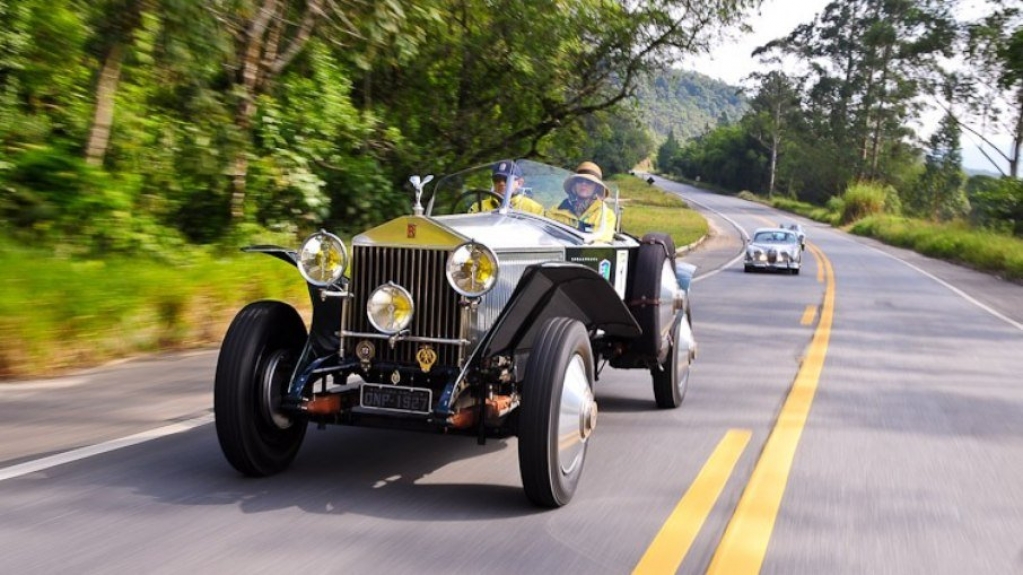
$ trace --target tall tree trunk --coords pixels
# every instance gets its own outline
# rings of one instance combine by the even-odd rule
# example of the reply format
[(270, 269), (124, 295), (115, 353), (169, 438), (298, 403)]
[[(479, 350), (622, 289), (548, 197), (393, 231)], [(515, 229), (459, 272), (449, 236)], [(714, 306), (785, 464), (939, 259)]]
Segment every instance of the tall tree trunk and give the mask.
[(1023, 85), (1018, 89), (1017, 108), (1017, 116), (1012, 137), (1012, 148), (1009, 155), (1009, 174), (1011, 178), (1015, 179), (1020, 176), (1020, 169), (1021, 153), (1023, 153)]
[[(261, 66), (262, 56), (266, 32), (272, 18), (277, 9), (277, 0), (264, 0), (257, 15), (252, 21), (246, 32), (241, 73), (238, 85), (241, 99), (235, 120), (236, 125), (247, 143), (252, 125), (252, 120), (255, 116), (257, 91), (265, 71)], [(231, 215), (233, 220), (237, 221), (243, 218), (247, 187), (248, 149), (244, 148), (238, 151), (233, 162), (232, 178)]]
[[(241, 100), (235, 119), (235, 124), (248, 143), (251, 139), (252, 123), (257, 111), (256, 99), (302, 50), (309, 40), (317, 21), (325, 17), (323, 0), (305, 0), (306, 8), (301, 21), (297, 27), (285, 20), (286, 3), (281, 0), (263, 0), (259, 10), (246, 28), (241, 44), (242, 58), (240, 76), (236, 81)], [(236, 221), (243, 217), (247, 191), (248, 149), (238, 150), (233, 162), (232, 181), (231, 216)]]
[(773, 197), (775, 191), (778, 153), (778, 148), (780, 147), (781, 115), (781, 102), (776, 102), (773, 110), (774, 118), (774, 130), (772, 131), (771, 156), (769, 183), (769, 188), (768, 193), (769, 197)]
[(91, 128), (86, 150), (86, 160), (91, 165), (98, 166), (102, 165), (109, 142), (115, 106), (115, 99), (122, 66), (124, 49), (122, 45), (118, 43), (113, 45), (107, 54), (98, 81), (96, 104)]
[(878, 174), (878, 168), (881, 146), (883, 141), (885, 121), (884, 120), (884, 107), (887, 102), (887, 84), (892, 54), (892, 44), (886, 44), (884, 48), (884, 55), (882, 61), (882, 68), (879, 89), (880, 93), (877, 99), (875, 116), (876, 120), (873, 132), (871, 154), (870, 174), (872, 179), (876, 178)]

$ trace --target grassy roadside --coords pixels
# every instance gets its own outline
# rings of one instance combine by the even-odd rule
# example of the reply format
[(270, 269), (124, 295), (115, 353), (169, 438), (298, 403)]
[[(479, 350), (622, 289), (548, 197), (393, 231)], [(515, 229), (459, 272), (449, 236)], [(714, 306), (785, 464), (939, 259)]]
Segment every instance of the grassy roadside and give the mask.
[(615, 176), (609, 180), (610, 184), (619, 188), (624, 207), (622, 226), (625, 231), (637, 237), (642, 237), (646, 232), (657, 231), (667, 233), (672, 236), (676, 246), (681, 247), (696, 241), (708, 233), (708, 222), (697, 212), (689, 208), (682, 199), (650, 185), (637, 176)]
[(220, 341), (232, 317), (243, 304), (262, 298), (283, 299), (301, 304), (309, 300), (303, 282), (296, 280), (296, 271), (288, 265), (259, 254), (240, 254), (223, 258), (199, 254), (185, 264), (167, 264), (145, 259), (120, 259), (81, 261), (64, 259), (33, 250), (4, 246), (0, 258), (5, 273), (0, 283), (0, 379), (54, 375), (73, 368), (79, 368), (148, 352), (209, 346)]
[[(107, 361), (151, 352), (213, 346), (218, 345), (236, 311), (251, 301), (270, 298), (291, 302), (308, 315), (308, 291), (293, 266), (260, 254), (213, 255), (200, 251), (176, 258), (178, 263), (158, 262), (145, 257), (82, 261), (57, 257), (46, 252), (0, 243), (0, 265), (5, 272), (0, 281), (0, 379), (53, 376), (69, 370), (102, 364)], [(649, 231), (669, 232), (680, 247), (706, 234), (707, 222), (675, 196), (666, 194), (631, 175), (612, 180), (625, 200), (624, 229), (638, 237)]]

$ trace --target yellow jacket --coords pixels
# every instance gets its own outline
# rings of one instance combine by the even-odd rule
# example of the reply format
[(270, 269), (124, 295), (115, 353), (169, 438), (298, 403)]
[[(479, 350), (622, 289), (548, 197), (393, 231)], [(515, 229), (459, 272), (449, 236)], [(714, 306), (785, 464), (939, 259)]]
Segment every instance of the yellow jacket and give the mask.
[(557, 208), (547, 211), (547, 217), (576, 228), (587, 233), (597, 233), (596, 241), (603, 242), (609, 242), (613, 239), (616, 226), (616, 217), (613, 210), (604, 204), (603, 200), (595, 199), (581, 215), (577, 215), (572, 208), (571, 202), (566, 199)]
[[(536, 201), (524, 195), (517, 194), (512, 196), (510, 202), (510, 206), (514, 209), (540, 215), (544, 213), (543, 207)], [(496, 198), (488, 195), (479, 202), (473, 204), (470, 208), (469, 212), (490, 211), (500, 208), (500, 204)]]

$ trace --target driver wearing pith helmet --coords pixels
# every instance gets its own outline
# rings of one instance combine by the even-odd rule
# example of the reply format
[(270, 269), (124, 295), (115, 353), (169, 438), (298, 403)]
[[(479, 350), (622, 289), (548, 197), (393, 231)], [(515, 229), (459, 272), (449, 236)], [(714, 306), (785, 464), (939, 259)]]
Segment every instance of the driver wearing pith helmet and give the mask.
[(596, 234), (595, 241), (608, 242), (612, 241), (616, 225), (615, 213), (603, 202), (609, 193), (609, 189), (603, 181), (601, 168), (593, 162), (585, 161), (578, 166), (574, 174), (566, 179), (563, 186), (568, 197), (556, 208), (548, 212), (548, 217), (567, 224), (588, 233)]

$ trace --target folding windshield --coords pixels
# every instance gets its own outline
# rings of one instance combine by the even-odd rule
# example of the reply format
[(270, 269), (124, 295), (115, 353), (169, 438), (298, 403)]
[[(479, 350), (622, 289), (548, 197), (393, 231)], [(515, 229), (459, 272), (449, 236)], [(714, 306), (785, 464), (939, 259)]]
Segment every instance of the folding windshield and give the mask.
[(618, 226), (616, 212), (611, 202), (616, 201), (616, 194), (605, 195), (603, 188), (592, 182), (583, 182), (583, 187), (592, 187), (591, 196), (584, 199), (575, 193), (578, 176), (568, 170), (528, 160), (510, 161), (506, 160), (478, 166), (440, 178), (435, 185), (426, 212), (430, 216), (437, 216), (495, 211), (528, 213), (556, 221), (579, 231), (594, 241), (608, 241)]

